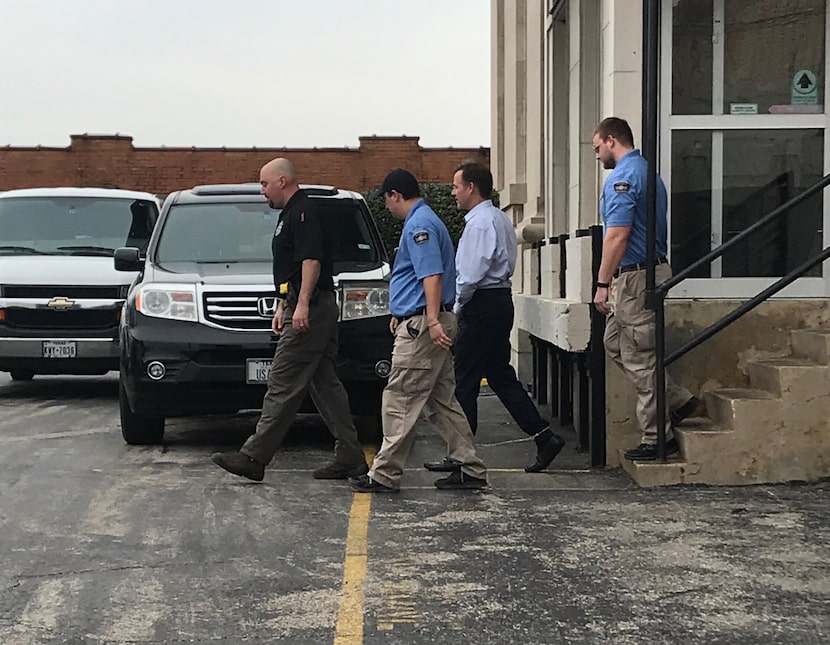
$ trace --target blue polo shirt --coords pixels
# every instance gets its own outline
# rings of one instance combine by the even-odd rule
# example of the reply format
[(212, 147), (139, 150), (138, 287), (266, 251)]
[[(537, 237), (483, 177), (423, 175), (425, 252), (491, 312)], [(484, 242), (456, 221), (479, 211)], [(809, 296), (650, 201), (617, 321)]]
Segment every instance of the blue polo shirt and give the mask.
[[(625, 253), (621, 261), (621, 265), (644, 263), (646, 259), (646, 242), (647, 162), (641, 155), (639, 150), (635, 149), (621, 158), (605, 182), (600, 200), (600, 211), (603, 221), (603, 234), (612, 226), (631, 226), (631, 231)], [(656, 231), (656, 257), (665, 257), (667, 253), (667, 193), (664, 183), (658, 174), (656, 208), (657, 212)]]
[(453, 304), (455, 297), (455, 271), (454, 250), (451, 238), (445, 225), (425, 202), (422, 198), (412, 207), (405, 220), (390, 283), (390, 313), (396, 317), (408, 316), (427, 305), (422, 280), (427, 277), (440, 274), (442, 278), (442, 304)]

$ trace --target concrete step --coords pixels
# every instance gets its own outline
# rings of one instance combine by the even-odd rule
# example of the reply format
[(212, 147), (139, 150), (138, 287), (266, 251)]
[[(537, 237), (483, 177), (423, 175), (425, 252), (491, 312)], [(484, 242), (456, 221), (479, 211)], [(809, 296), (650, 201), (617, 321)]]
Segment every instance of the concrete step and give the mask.
[(793, 352), (794, 356), (810, 359), (822, 365), (826, 365), (830, 364), (830, 329), (806, 329), (804, 330), (795, 330), (791, 331), (791, 336)]
[(670, 486), (684, 483), (684, 473), (685, 461), (675, 455), (665, 462), (633, 462), (625, 459), (623, 449), (619, 453), (619, 461), (625, 471), (638, 486), (645, 487)]
[(796, 395), (801, 398), (805, 396), (810, 397), (823, 393), (827, 393), (830, 382), (830, 365), (821, 365), (810, 359), (801, 357), (786, 357), (770, 359), (757, 359), (746, 361), (751, 384), (754, 387), (769, 392), (777, 397), (789, 397)]
[(777, 426), (780, 414), (781, 400), (766, 390), (755, 389), (735, 388), (711, 390), (705, 392), (707, 410), (712, 421), (716, 426), (735, 431), (750, 431), (759, 424), (765, 426), (772, 424)]
[(725, 440), (730, 440), (734, 438), (734, 432), (731, 428), (716, 424), (710, 417), (694, 417), (685, 420), (682, 425), (675, 428), (675, 435), (680, 446), (680, 453), (687, 462), (698, 462), (709, 454), (712, 446)]

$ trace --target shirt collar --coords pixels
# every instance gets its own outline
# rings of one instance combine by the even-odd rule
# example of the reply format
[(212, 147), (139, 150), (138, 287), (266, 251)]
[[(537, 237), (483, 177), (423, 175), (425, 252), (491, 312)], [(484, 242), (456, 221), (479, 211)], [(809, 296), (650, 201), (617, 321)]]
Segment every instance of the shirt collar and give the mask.
[(635, 148), (631, 151), (623, 156), (618, 163), (618, 165), (624, 161), (628, 161), (641, 156), (640, 150)]
[(485, 200), (480, 202), (466, 213), (464, 217), (465, 219), (465, 223), (469, 222), (477, 213), (485, 210), (489, 207), (494, 207), (491, 200)]
[(404, 219), (408, 219), (421, 205), (425, 204), (423, 197), (415, 203), (407, 214), (406, 218)]

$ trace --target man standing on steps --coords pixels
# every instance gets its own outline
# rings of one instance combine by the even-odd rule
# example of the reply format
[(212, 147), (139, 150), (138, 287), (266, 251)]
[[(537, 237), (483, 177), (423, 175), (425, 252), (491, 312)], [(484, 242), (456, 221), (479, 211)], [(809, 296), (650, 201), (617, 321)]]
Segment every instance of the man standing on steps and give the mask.
[[(605, 181), (600, 202), (600, 211), (604, 228), (604, 241), (594, 303), (596, 309), (607, 316), (604, 343), (607, 354), (631, 380), (637, 391), (637, 416), (642, 434), (641, 444), (625, 453), (625, 459), (651, 461), (657, 458), (656, 356), (655, 351), (655, 313), (645, 305), (646, 279), (646, 222), (647, 162), (635, 148), (631, 129), (624, 119), (609, 117), (600, 122), (593, 135), (594, 152), (605, 168), (612, 171)], [(666, 373), (667, 406), (666, 431), (666, 455), (676, 454), (680, 450), (672, 428), (693, 413), (700, 401), (688, 391), (674, 384)], [(656, 284), (662, 283), (672, 275), (667, 259), (667, 192), (662, 180), (657, 177)]]
[[(514, 319), (511, 279), (516, 265), (517, 241), (513, 225), (507, 215), (491, 202), (493, 179), (490, 171), (484, 164), (471, 161), (457, 166), (452, 183), (452, 193), (460, 210), (466, 211), (464, 228), (456, 254), (456, 311), (459, 317), (459, 331), (454, 350), (456, 386), (456, 395), (474, 434), (477, 428), (477, 402), (482, 378), (487, 378), (489, 385), (524, 433), (535, 439), (537, 450), (535, 462), (525, 468), (525, 472), (539, 472), (547, 468), (564, 446), (564, 440), (552, 431), (519, 381), (510, 362), (510, 336)], [(424, 463), (426, 469), (436, 471), (452, 470), (458, 466), (448, 457), (442, 461)]]
[(434, 482), (438, 489), (487, 489), (486, 469), (475, 448), (472, 432), (455, 395), (452, 348), (457, 332), (457, 320), (452, 310), (455, 297), (455, 272), (452, 241), (445, 225), (422, 199), (416, 178), (406, 170), (397, 168), (385, 177), (379, 190), (384, 196), (387, 209), (404, 223), (390, 283), (390, 330), (394, 337), (391, 371), (382, 397), (383, 442), (368, 474), (349, 480), (350, 487), (360, 493), (394, 493), (399, 491), (399, 484), (405, 462), (413, 443), (415, 424), (425, 405), (430, 411), (430, 418), (446, 442), (450, 456), (459, 463), (449, 476)]
[(214, 454), (212, 458), (217, 465), (234, 474), (258, 481), (263, 480), (265, 467), (276, 453), (297, 413), (307, 391), (335, 439), (335, 461), (314, 471), (312, 476), (317, 479), (345, 479), (365, 473), (369, 469), (350, 414), (347, 394), (335, 371), (338, 342), (337, 322), (339, 311), (334, 292), (330, 246), (317, 206), (299, 187), (293, 163), (283, 158), (277, 158), (265, 165), (260, 172), (261, 193), (267, 197), (270, 208), (282, 209), (272, 241), (274, 279), (278, 295), (277, 309), (272, 322), (273, 333), (280, 335), (268, 379), (268, 386), (255, 432), (238, 451)]

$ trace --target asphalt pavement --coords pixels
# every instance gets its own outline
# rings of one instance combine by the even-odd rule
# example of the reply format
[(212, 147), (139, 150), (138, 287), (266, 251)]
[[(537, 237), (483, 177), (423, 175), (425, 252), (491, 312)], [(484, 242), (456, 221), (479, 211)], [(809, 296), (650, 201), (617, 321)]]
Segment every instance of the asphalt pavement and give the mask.
[[(830, 643), (830, 483), (732, 488), (689, 487), (639, 490), (618, 470), (591, 470), (571, 431), (564, 432), (568, 445), (546, 474), (526, 474), (521, 468), (533, 460), (534, 447), (526, 442), (481, 447), (493, 488), (485, 492), (437, 491), (421, 463), (444, 455), (439, 437), (425, 425), (415, 443), (398, 495), (354, 495), (345, 483), (312, 480), (310, 471), (328, 459), (332, 442), (317, 416), (301, 417), (260, 485), (230, 476), (209, 462), (211, 452), (240, 445), (254, 425), (257, 415), (171, 420), (163, 446), (130, 447), (119, 436), (116, 377), (37, 377), (30, 383), (11, 382), (4, 373), (0, 382), (0, 644), (59, 643), (466, 643), (487, 644), (796, 643), (802, 645)], [(495, 397), (482, 396), (479, 440), (483, 445), (523, 438)]]

